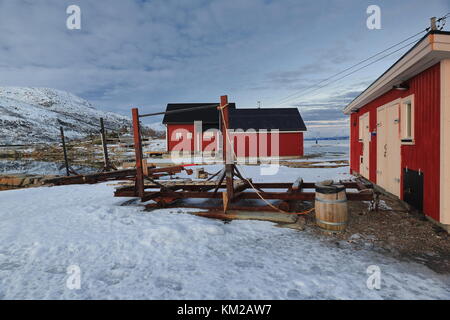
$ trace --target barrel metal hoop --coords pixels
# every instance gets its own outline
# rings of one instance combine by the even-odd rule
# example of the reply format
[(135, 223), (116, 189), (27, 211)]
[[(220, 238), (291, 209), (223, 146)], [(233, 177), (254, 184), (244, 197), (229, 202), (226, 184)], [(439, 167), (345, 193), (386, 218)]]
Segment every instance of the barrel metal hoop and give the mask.
[(342, 233), (346, 230), (331, 230), (322, 228), (319, 226), (318, 225), (318, 229), (322, 231), (327, 233), (338, 234)]
[(320, 219), (316, 218), (316, 222), (318, 222), (326, 225), (337, 226), (347, 225), (347, 221), (341, 222), (327, 222)]
[(327, 200), (323, 199), (315, 198), (315, 202), (316, 201), (323, 203), (332, 204), (342, 203), (346, 203), (347, 201), (347, 199), (337, 200)]

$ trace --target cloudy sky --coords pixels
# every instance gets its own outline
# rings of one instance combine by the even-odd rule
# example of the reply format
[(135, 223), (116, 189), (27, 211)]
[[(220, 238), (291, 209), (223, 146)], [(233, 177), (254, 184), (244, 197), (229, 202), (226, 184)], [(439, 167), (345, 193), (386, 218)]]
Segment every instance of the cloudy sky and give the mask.
[[(398, 0), (394, 1), (334, 0), (177, 0), (0, 0), (0, 86), (24, 86), (49, 87), (68, 91), (87, 99), (101, 109), (129, 115), (131, 106), (140, 106), (144, 112), (161, 111), (168, 102), (215, 102), (221, 94), (226, 94), (241, 107), (255, 107), (260, 100), (263, 107), (286, 106), (299, 106), (302, 114), (314, 135), (318, 132), (338, 132), (346, 120), (341, 110), (350, 100), (390, 66), (407, 48), (367, 68), (331, 85), (306, 94), (314, 84), (418, 32), (428, 26), (430, 17), (444, 15), (450, 11), (450, 2), (446, 0)], [(81, 30), (68, 30), (66, 26), (66, 8), (74, 3), (81, 8)], [(366, 25), (368, 6), (374, 4), (381, 7), (382, 30), (369, 30)]]

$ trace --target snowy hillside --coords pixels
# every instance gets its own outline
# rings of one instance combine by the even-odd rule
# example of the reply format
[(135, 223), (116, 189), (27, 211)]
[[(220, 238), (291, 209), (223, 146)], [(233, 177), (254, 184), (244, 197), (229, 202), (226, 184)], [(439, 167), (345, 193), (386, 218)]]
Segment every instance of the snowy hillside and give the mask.
[(166, 129), (165, 125), (160, 122), (155, 122), (148, 125), (146, 126), (149, 128), (155, 131), (155, 132), (164, 133), (165, 133)]
[(80, 138), (90, 133), (99, 131), (99, 118), (103, 117), (108, 128), (118, 129), (124, 126), (130, 126), (131, 122), (128, 118), (117, 114), (97, 110), (87, 101), (67, 92), (52, 89), (44, 88), (0, 87), (0, 144), (17, 144), (59, 141), (59, 127), (63, 125), (67, 138)]

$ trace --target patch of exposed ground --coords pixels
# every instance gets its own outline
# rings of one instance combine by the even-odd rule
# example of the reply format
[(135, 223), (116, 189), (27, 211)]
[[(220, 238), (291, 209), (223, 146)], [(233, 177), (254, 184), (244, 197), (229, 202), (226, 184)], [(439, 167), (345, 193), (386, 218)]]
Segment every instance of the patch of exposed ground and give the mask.
[(349, 164), (348, 160), (328, 160), (326, 161), (304, 161), (300, 162), (286, 161), (281, 161), (280, 164), (288, 167), (297, 168), (330, 168), (345, 167), (349, 166)]
[(380, 208), (379, 212), (369, 211), (369, 203), (353, 201), (349, 202), (349, 223), (345, 232), (338, 234), (326, 234), (315, 226), (314, 213), (306, 216), (306, 225), (324, 239), (333, 243), (338, 247), (348, 247), (357, 250), (373, 250), (393, 256), (398, 259), (417, 262), (423, 264), (438, 273), (450, 273), (450, 234), (427, 219), (420, 213), (408, 210), (403, 203), (391, 196), (382, 195)]

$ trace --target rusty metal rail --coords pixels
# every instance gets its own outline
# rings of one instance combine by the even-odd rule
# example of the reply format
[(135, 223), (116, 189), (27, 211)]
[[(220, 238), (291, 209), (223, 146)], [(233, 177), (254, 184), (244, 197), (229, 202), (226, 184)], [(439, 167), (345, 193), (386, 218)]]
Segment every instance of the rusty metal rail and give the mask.
[[(223, 199), (223, 192), (210, 191), (213, 189), (227, 189), (227, 185), (223, 183), (216, 185), (213, 183), (187, 183), (161, 182), (163, 187), (153, 184), (144, 184), (145, 191), (141, 200), (145, 202), (152, 200), (155, 202), (147, 205), (147, 207), (166, 207), (171, 205), (175, 205), (175, 201), (183, 199)], [(295, 201), (313, 201), (315, 198), (315, 192), (306, 192), (305, 190), (315, 188), (315, 183), (307, 182), (296, 182), (292, 183), (253, 183), (254, 188), (261, 190), (259, 195), (254, 192), (244, 192), (249, 187), (244, 184), (240, 184), (240, 190), (234, 195), (234, 201), (245, 200), (260, 200), (260, 195), (268, 200), (280, 200), (286, 203), (281, 204), (282, 209), (292, 207), (286, 202)], [(355, 189), (354, 193), (350, 191), (346, 193), (349, 201), (374, 201), (374, 193), (370, 185), (359, 182), (339, 182), (348, 189)], [(118, 187), (114, 195), (117, 197), (134, 197), (136, 194), (134, 186)], [(229, 209), (250, 211), (255, 210), (273, 211), (274, 207), (269, 210), (270, 206), (256, 206), (252, 207), (235, 204), (230, 204)], [(263, 189), (285, 189), (284, 192), (263, 191)], [(203, 208), (202, 204), (198, 206), (190, 205), (186, 207), (196, 207)], [(177, 207), (183, 206), (176, 203)], [(207, 209), (214, 209), (210, 207)]]
[[(253, 183), (250, 179), (244, 178), (233, 162), (227, 163), (228, 157), (233, 150), (233, 146), (227, 142), (229, 122), (228, 111), (228, 96), (220, 96), (220, 104), (207, 106), (204, 108), (217, 108), (219, 111), (222, 136), (222, 153), (225, 164), (223, 169), (213, 176), (217, 176), (217, 181), (209, 181), (209, 183), (190, 183), (184, 182), (176, 183), (156, 182), (151, 179), (150, 175), (147, 176), (143, 169), (143, 151), (142, 146), (140, 118), (174, 112), (189, 112), (193, 108), (140, 115), (138, 109), (134, 108), (132, 112), (133, 120), (133, 129), (136, 166), (134, 177), (135, 185), (117, 188), (114, 195), (118, 197), (139, 197), (142, 202), (154, 201), (146, 206), (150, 208), (173, 206), (179, 207), (184, 205), (176, 202), (185, 199), (222, 199), (222, 212), (226, 213), (228, 209), (240, 210), (239, 208), (246, 210), (279, 211), (286, 213), (295, 211), (296, 201), (314, 201), (316, 192), (304, 190), (315, 189), (315, 183), (305, 182), (300, 178), (293, 183)], [(372, 201), (376, 198), (372, 186), (360, 181), (340, 181), (348, 190), (353, 189), (357, 191), (347, 193), (347, 199), (351, 201)], [(239, 204), (240, 200), (261, 200), (265, 202), (265, 206), (251, 206)], [(274, 192), (269, 189), (284, 189), (284, 192)], [(201, 205), (197, 206), (189, 205), (189, 207), (206, 207)], [(212, 209), (217, 208), (217, 203), (215, 207), (208, 207)], [(279, 200), (275, 205), (273, 200)]]
[[(73, 176), (52, 178), (44, 180), (44, 184), (60, 185), (83, 184), (93, 184), (102, 182), (106, 181), (121, 180), (136, 180), (136, 169), (126, 169), (124, 170), (119, 170), (115, 171)], [(148, 178), (153, 179), (157, 179), (163, 176), (172, 175), (185, 171), (189, 174), (192, 174), (192, 170), (184, 168), (184, 166), (172, 166), (170, 167), (159, 167), (161, 168), (149, 167), (147, 170), (148, 174)]]

